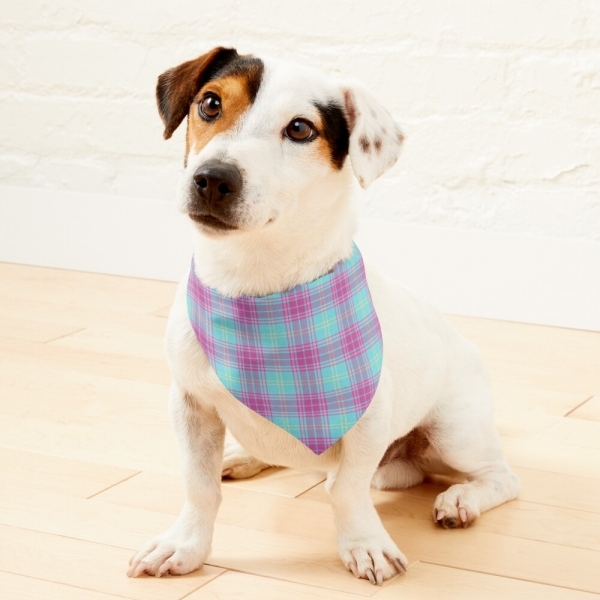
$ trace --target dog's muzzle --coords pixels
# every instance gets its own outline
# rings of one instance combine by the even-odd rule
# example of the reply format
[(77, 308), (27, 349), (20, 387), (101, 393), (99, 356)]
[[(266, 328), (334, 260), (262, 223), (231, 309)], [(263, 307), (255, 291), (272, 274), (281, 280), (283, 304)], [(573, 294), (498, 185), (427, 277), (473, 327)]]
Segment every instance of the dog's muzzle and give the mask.
[(189, 214), (192, 219), (199, 223), (215, 229), (236, 229), (233, 208), (240, 198), (243, 182), (240, 170), (233, 164), (217, 160), (209, 160), (201, 165), (196, 171), (193, 176)]

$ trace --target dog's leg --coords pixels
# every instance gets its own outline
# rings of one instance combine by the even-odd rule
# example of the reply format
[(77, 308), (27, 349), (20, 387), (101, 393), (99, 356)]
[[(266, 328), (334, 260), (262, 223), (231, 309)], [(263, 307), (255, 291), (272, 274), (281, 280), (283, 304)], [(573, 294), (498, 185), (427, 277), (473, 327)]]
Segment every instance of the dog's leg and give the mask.
[(369, 579), (372, 583), (381, 585), (383, 581), (405, 571), (407, 566), (407, 559), (397, 547), (383, 526), (372, 502), (370, 494), (371, 479), (386, 449), (387, 444), (385, 420), (380, 417), (375, 419), (365, 414), (361, 419), (342, 439), (341, 457), (338, 472), (330, 474), (327, 484), (332, 503), (337, 534), (337, 543), (339, 552), (344, 564), (355, 576)]
[(252, 456), (237, 442), (226, 443), (223, 459), (222, 470), (222, 477), (228, 477), (234, 479), (239, 479), (250, 478), (271, 466)]
[(174, 524), (166, 531), (152, 540), (132, 558), (128, 574), (131, 578), (145, 573), (158, 576), (166, 574), (185, 574), (200, 567), (210, 552), (215, 518), (221, 499), (220, 484), (225, 428), (215, 412), (184, 393), (173, 382), (170, 394), (170, 411), (173, 426), (183, 459), (183, 466), (186, 498), (184, 506)]
[[(485, 402), (491, 409), (483, 413), (476, 410), (457, 410), (444, 417), (434, 426), (430, 440), (446, 465), (467, 475), (468, 483), (452, 485), (448, 490), (438, 495), (433, 508), (433, 519), (444, 528), (467, 527), (483, 512), (517, 497), (520, 490), (520, 483), (505, 461), (500, 437), (494, 427), (491, 408), (492, 400), (479, 395), (464, 400), (464, 405), (479, 406)], [(481, 393), (489, 396), (487, 390)]]

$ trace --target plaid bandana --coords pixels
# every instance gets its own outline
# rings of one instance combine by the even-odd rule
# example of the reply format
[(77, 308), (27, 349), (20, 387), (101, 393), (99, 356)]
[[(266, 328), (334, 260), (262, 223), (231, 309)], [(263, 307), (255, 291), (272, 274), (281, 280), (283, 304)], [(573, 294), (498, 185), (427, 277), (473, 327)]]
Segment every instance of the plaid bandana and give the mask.
[(355, 245), (353, 254), (348, 260), (338, 263), (332, 271), (309, 283), (299, 285), (285, 292), (259, 297), (226, 297), (202, 283), (195, 274), (193, 260), (188, 282), (187, 297), (188, 314), (199, 342), (221, 382), (232, 395), (251, 409), (296, 437), (316, 454), (321, 454), (338, 440), (357, 422), (371, 402), (378, 384), (382, 363), (382, 335), (368, 287), (361, 254)]

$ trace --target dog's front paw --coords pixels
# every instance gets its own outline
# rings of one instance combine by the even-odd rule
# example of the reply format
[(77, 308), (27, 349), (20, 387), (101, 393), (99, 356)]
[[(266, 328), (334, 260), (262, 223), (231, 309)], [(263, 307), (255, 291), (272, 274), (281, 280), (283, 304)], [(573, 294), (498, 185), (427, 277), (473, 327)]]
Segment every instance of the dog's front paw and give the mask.
[(234, 479), (243, 479), (252, 477), (270, 466), (267, 464), (252, 456), (238, 443), (230, 443), (225, 446), (222, 468), (222, 477), (228, 477)]
[(153, 539), (130, 559), (130, 565), (127, 575), (131, 577), (137, 577), (143, 574), (153, 575), (159, 577), (166, 574), (177, 575), (187, 574), (201, 567), (210, 552), (210, 540), (207, 541), (206, 536), (195, 533), (182, 533), (175, 529), (169, 530)]
[(374, 539), (350, 540), (338, 541), (338, 547), (340, 555), (345, 566), (357, 577), (367, 579), (373, 584), (382, 585), (383, 581), (391, 578), (398, 574), (406, 573), (408, 562), (405, 556), (395, 545), (391, 540), (382, 541)]

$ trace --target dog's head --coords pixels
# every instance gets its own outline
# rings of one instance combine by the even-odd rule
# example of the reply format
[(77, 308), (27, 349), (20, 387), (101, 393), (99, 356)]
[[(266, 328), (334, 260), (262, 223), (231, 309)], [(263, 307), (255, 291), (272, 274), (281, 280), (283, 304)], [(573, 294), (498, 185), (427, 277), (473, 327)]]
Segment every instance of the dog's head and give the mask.
[(346, 165), (348, 156), (355, 175), (364, 188), (396, 162), (404, 138), (388, 112), (362, 87), (333, 80), (327, 75), (305, 67), (272, 59), (264, 60), (251, 56), (239, 56), (235, 49), (219, 48), (167, 71), (158, 78), (157, 93), (158, 108), (165, 126), (164, 136), (168, 139), (187, 115), (187, 143), (181, 209), (191, 217), (203, 233), (211, 235), (261, 229), (281, 219), (293, 218), (296, 210), (320, 211), (325, 197), (345, 183), (349, 169)]

